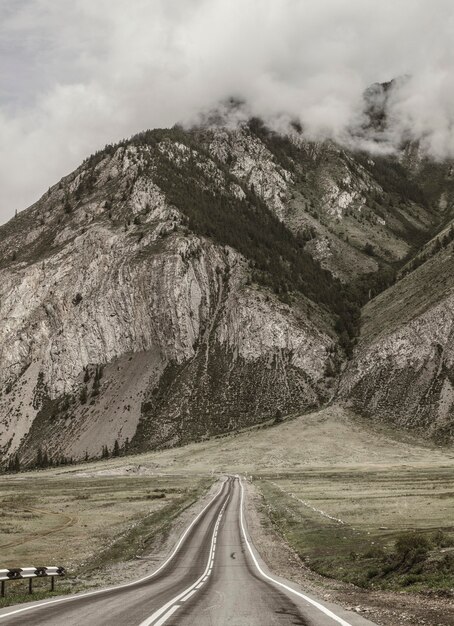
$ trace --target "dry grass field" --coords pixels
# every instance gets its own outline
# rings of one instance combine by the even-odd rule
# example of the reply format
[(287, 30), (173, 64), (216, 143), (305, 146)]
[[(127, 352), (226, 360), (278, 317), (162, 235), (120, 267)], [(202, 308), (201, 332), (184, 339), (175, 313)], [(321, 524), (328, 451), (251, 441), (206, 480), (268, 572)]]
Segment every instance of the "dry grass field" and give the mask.
[[(454, 586), (451, 570), (454, 510), (454, 450), (424, 445), (358, 418), (342, 408), (333, 406), (314, 413), (288, 419), (277, 425), (270, 423), (238, 433), (168, 450), (0, 477), (0, 567), (62, 564), (70, 570), (69, 583), (73, 592), (85, 584), (112, 582), (106, 574), (108, 567), (116, 563), (132, 562), (136, 557), (149, 552), (158, 536), (169, 529), (182, 511), (211, 485), (218, 475), (236, 472), (251, 478), (263, 495), (267, 514), (272, 525), (296, 551), (304, 562), (319, 573), (370, 588), (389, 588), (416, 591), (423, 589), (446, 590)], [(400, 566), (395, 555), (396, 542), (402, 535), (413, 536), (414, 531), (428, 542), (427, 550), (422, 544)]]
[[(1, 567), (17, 567), (63, 565), (68, 571), (68, 582), (58, 582), (60, 591), (69, 584), (75, 590), (81, 587), (86, 580), (108, 566), (131, 559), (149, 549), (156, 537), (168, 531), (172, 521), (182, 510), (197, 499), (213, 481), (205, 478), (175, 474), (168, 476), (85, 476), (80, 472), (56, 475), (49, 472), (36, 472), (32, 474), (4, 477), (0, 482), (0, 541)], [(7, 583), (8, 598), (3, 603), (17, 601), (14, 596), (26, 589), (26, 581)], [(49, 587), (49, 581), (35, 581), (37, 590)]]
[[(369, 467), (393, 465), (451, 465), (454, 469), (454, 449), (442, 449), (429, 444), (421, 444), (393, 430), (359, 418), (343, 408), (332, 406), (316, 412), (293, 417), (278, 425), (271, 422), (236, 433), (176, 448), (81, 465), (88, 472), (99, 472), (103, 475), (117, 475), (128, 474), (135, 468), (152, 473), (177, 473), (182, 471), (197, 474), (226, 473), (230, 472), (248, 474), (265, 471), (282, 472), (312, 467), (349, 466)], [(67, 474), (67, 467), (54, 472)]]

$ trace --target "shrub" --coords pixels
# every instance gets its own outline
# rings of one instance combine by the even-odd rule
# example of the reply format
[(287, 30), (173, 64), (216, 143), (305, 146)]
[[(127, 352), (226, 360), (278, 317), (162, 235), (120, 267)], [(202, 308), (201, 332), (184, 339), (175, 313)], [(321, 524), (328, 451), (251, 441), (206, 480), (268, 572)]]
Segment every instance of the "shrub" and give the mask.
[(374, 248), (370, 242), (367, 242), (364, 246), (364, 248), (363, 249), (366, 254), (370, 256), (374, 256), (375, 253)]
[(450, 552), (449, 552), (444, 555), (439, 567), (441, 571), (445, 573), (454, 574), (454, 553)]
[(371, 559), (384, 559), (386, 555), (384, 550), (382, 546), (371, 546), (365, 554), (364, 553), (364, 558)]
[(430, 545), (426, 537), (417, 533), (407, 533), (399, 536), (396, 541), (395, 546), (395, 553), (401, 564), (410, 567), (425, 560), (427, 557), (430, 549)]
[(81, 390), (79, 395), (79, 399), (81, 403), (81, 404), (85, 404), (87, 401), (88, 396), (87, 391), (87, 389), (84, 385)]
[(405, 586), (409, 586), (414, 584), (418, 582), (420, 582), (421, 578), (418, 574), (407, 574), (402, 580), (402, 585)]
[(447, 534), (440, 529), (434, 532), (431, 538), (433, 545), (442, 548), (450, 547), (454, 545), (453, 539)]

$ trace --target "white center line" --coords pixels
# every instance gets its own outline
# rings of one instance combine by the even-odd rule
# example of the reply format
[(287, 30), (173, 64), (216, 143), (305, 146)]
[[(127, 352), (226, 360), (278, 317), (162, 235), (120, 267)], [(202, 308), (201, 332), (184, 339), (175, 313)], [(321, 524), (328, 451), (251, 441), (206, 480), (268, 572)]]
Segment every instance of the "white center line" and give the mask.
[(77, 594), (70, 596), (42, 602), (35, 605), (13, 610), (0, 615), (0, 620), (29, 611), (33, 611), (47, 606), (62, 603), (76, 601), (80, 599), (101, 594), (112, 591), (133, 587), (138, 584), (151, 579), (157, 575), (173, 558), (177, 553), (192, 528), (216, 499), (218, 498), (222, 491), (226, 480), (214, 496), (196, 517), (186, 529), (170, 555), (154, 572), (144, 577), (132, 582), (118, 585), (99, 590)]
[[(168, 602), (149, 617), (141, 622), (139, 626), (160, 626), (166, 622), (168, 618), (180, 608), (179, 603), (188, 600), (197, 590), (197, 586), (211, 574), (214, 560), (215, 548), (215, 540), (214, 535), (215, 529), (213, 533), (210, 546), (210, 552), (208, 558), (207, 564), (203, 573), (195, 582)], [(223, 513), (227, 504), (228, 498), (227, 498), (223, 505), (219, 514), (215, 526), (216, 530), (218, 527)]]
[(184, 602), (190, 598), (191, 596), (197, 592), (197, 586), (196, 588), (189, 592), (186, 596), (181, 599), (181, 602)]
[(161, 619), (156, 622), (155, 626), (160, 626), (166, 622), (169, 617), (178, 610), (179, 607), (177, 606), (173, 606)]

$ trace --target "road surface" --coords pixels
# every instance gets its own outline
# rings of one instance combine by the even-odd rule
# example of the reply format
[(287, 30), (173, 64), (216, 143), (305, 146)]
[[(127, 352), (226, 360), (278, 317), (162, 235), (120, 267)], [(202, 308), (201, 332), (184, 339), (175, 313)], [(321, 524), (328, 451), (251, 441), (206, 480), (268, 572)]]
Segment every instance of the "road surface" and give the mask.
[(213, 498), (185, 531), (169, 557), (150, 575), (137, 581), (103, 590), (10, 607), (0, 611), (0, 626), (22, 626), (30, 624), (37, 626), (163, 626), (275, 626), (303, 625), (308, 626), (374, 626), (371, 622), (338, 606), (321, 602), (289, 582), (274, 576), (265, 566), (250, 541), (243, 512), (244, 489), (238, 477), (229, 477)]

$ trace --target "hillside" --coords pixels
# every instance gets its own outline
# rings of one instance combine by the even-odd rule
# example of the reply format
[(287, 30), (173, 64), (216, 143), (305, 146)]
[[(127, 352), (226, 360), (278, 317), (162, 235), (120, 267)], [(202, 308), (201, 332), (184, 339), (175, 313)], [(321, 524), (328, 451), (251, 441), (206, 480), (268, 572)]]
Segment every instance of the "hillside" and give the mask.
[[(415, 292), (424, 264), (396, 282), (396, 273), (411, 267), (436, 233), (453, 217), (453, 196), (450, 164), (430, 164), (409, 147), (398, 157), (374, 157), (350, 151), (330, 143), (309, 143), (297, 127), (284, 137), (269, 130), (257, 119), (232, 129), (219, 123), (195, 128), (147, 131), (91, 156), (77, 170), (52, 187), (37, 203), (0, 228), (0, 314), (2, 321), (0, 359), (0, 449), (3, 460), (17, 453), (24, 463), (33, 463), (39, 447), (55, 460), (61, 457), (100, 457), (105, 446), (136, 450), (171, 446), (253, 424), (278, 414), (315, 409), (334, 397), (341, 378), (341, 395), (364, 412), (369, 396), (360, 390), (370, 386), (361, 363), (370, 360), (374, 321), (392, 338), (394, 316), (398, 326), (417, 312), (407, 301), (394, 313), (395, 293)], [(427, 264), (437, 264), (448, 251), (444, 248)], [(443, 298), (449, 284), (440, 287), (434, 299)], [(403, 368), (412, 368), (413, 355), (408, 353)], [(360, 307), (382, 292), (364, 308), (361, 331)], [(353, 355), (353, 360), (343, 376), (346, 362)], [(431, 275), (425, 279), (437, 290)], [(409, 424), (397, 414), (394, 421)]]
[(362, 328), (360, 340), (353, 359), (341, 381), (341, 395), (358, 411), (374, 419), (383, 420), (408, 428), (422, 436), (431, 436), (441, 441), (451, 441), (454, 437), (454, 342), (453, 327), (454, 311), (453, 254), (453, 231), (449, 228), (405, 269), (400, 280), (365, 306), (362, 313)]

